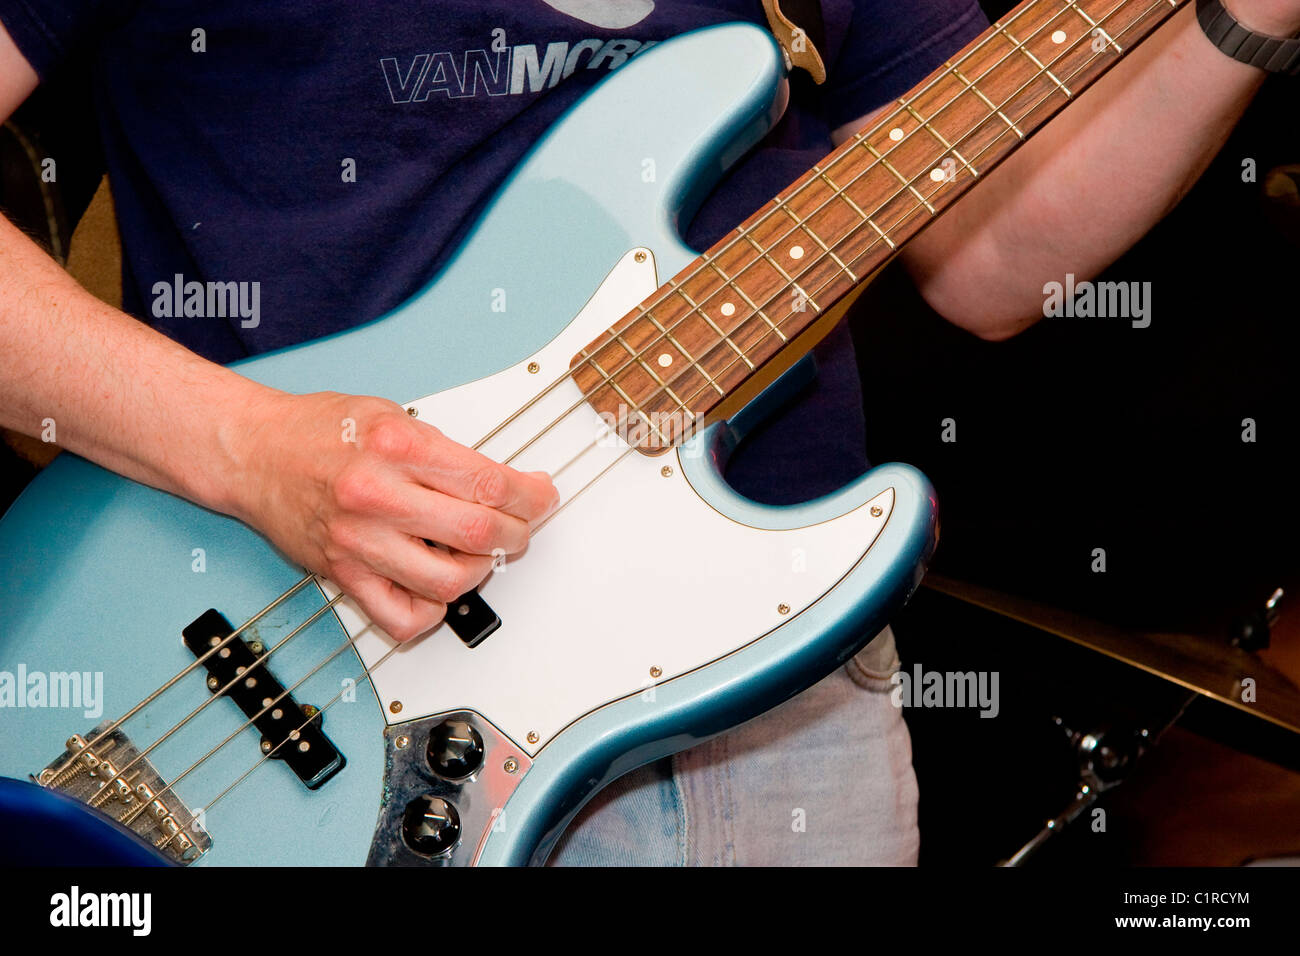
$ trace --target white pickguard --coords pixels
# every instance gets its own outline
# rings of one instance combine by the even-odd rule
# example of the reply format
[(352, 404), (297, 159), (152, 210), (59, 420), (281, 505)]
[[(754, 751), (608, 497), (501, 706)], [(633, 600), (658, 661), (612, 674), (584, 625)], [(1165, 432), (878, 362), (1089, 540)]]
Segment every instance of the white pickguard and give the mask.
[[(792, 619), (826, 593), (867, 551), (891, 515), (892, 489), (839, 518), (802, 528), (776, 531), (743, 525), (712, 508), (683, 476), (680, 450), (650, 458), (615, 440), (594, 447), (601, 424), (572, 381), (565, 380), (481, 448), (490, 458), (504, 460), (558, 418), (562, 422), (511, 462), (514, 468), (552, 472), (565, 507), (532, 538), (526, 553), (512, 558), (479, 589), (503, 622), (501, 628), (471, 650), (443, 625), (375, 665), (394, 643), (346, 599), (337, 606), (339, 619), (354, 639), (390, 723), (463, 708), (477, 711), (532, 756), (568, 724), (612, 700), (640, 693), (653, 700), (648, 688), (719, 659)], [(415, 401), (418, 417), (471, 446), (567, 372), (571, 358), (658, 287), (653, 260), (647, 249), (627, 253), (573, 322), (535, 355), (500, 373)], [(577, 496), (603, 469), (611, 469)]]

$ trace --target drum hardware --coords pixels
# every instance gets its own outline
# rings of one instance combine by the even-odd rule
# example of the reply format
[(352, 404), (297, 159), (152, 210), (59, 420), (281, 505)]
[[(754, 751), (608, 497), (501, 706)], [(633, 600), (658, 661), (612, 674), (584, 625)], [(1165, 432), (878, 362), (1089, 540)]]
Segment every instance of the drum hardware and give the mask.
[(1152, 749), (1160, 737), (1181, 718), (1186, 709), (1200, 695), (1193, 693), (1185, 695), (1155, 734), (1146, 726), (1138, 728), (1130, 726), (1099, 727), (1086, 733), (1071, 729), (1059, 715), (1053, 718), (1055, 724), (1060, 727), (1075, 752), (1079, 769), (1079, 780), (1073, 800), (1060, 814), (1048, 820), (1036, 835), (1008, 858), (996, 864), (1002, 867), (1018, 867), (1030, 860), (1051, 838), (1064, 830), (1097, 802), (1103, 793), (1117, 786), (1125, 780), (1142, 757)]
[[(1032, 859), (1052, 837), (1063, 831), (1097, 802), (1103, 793), (1126, 781), (1135, 766), (1198, 697), (1205, 696), (1300, 734), (1300, 690), (1288, 677), (1266, 664), (1253, 651), (1268, 647), (1273, 626), (1279, 618), (1283, 589), (1277, 587), (1259, 609), (1243, 617), (1227, 640), (1200, 635), (1148, 633), (1118, 629), (1065, 610), (931, 573), (922, 582), (933, 590), (1080, 645), (1174, 683), (1188, 690), (1158, 718), (1143, 725), (1099, 726), (1087, 731), (1074, 730), (1059, 716), (1052, 718), (1074, 749), (1080, 774), (1074, 798), (1059, 814), (1048, 820), (1037, 834), (998, 866), (1017, 867)], [(1246, 679), (1253, 681), (1254, 694), (1243, 694)]]
[(1115, 627), (1067, 610), (978, 585), (929, 573), (922, 584), (940, 593), (1090, 649), (1300, 735), (1300, 686), (1252, 652), (1254, 648), (1266, 646), (1270, 624), (1276, 620), (1282, 589), (1274, 590), (1263, 609), (1245, 618), (1238, 633), (1231, 636), (1137, 631)]

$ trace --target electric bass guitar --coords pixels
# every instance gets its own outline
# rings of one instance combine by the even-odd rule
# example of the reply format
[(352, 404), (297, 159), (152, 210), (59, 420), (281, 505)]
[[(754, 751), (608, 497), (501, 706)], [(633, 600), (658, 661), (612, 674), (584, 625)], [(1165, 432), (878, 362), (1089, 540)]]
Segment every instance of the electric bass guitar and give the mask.
[[(507, 180), (453, 260), (409, 303), (356, 330), (240, 363), (242, 374), (292, 393), (328, 390), (392, 398), (454, 439), (519, 469), (551, 472), (562, 500), (522, 555), (503, 562), (480, 588), (451, 603), (445, 623), (416, 641), (397, 646), (328, 581), (301, 572), (246, 526), (64, 454), (33, 482), (0, 523), (0, 585), (7, 607), (0, 647), (0, 845), (39, 863), (53, 833), (84, 862), (254, 864), (518, 864), (542, 862), (567, 823), (600, 787), (638, 765), (688, 747), (775, 706), (832, 672), (879, 630), (916, 587), (937, 538), (935, 495), (923, 475), (903, 464), (880, 465), (834, 494), (794, 507), (764, 507), (735, 494), (721, 478), (729, 450), (809, 374), (808, 351), (895, 252), (1182, 4), (1173, 0), (1028, 0), (702, 256), (684, 246), (677, 229), (727, 168), (775, 124), (787, 99), (786, 59), (768, 31), (742, 23), (705, 28), (656, 45), (615, 71), (560, 119)], [(509, 272), (510, 311), (489, 313), (488, 294)], [(656, 158), (654, 182), (637, 177), (644, 156)]]

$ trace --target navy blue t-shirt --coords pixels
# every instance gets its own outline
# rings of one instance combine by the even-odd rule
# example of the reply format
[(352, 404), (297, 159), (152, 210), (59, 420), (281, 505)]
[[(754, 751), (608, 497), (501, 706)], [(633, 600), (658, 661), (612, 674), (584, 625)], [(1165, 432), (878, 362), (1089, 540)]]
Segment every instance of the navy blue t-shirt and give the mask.
[[(444, 262), (500, 183), (551, 123), (580, 95), (647, 44), (710, 24), (738, 20), (765, 24), (760, 0), (367, 0), (270, 0), (253, 4), (184, 0), (0, 0), (0, 20), (42, 79), (73, 59), (89, 59), (123, 246), (124, 308), (199, 353), (222, 363), (355, 326), (390, 310), (418, 291)], [(986, 25), (976, 0), (823, 0), (829, 81), (821, 88), (796, 75), (790, 108), (776, 130), (725, 179), (701, 208), (685, 237), (694, 248), (707, 248), (830, 151), (830, 131), (899, 97)], [(799, 500), (835, 489), (865, 468), (863, 423), (856, 367), (848, 335), (843, 328), (819, 347), (820, 381), (737, 453), (728, 476), (743, 493), (772, 502)], [(152, 288), (179, 275), (202, 282), (259, 281), (260, 323), (244, 329), (239, 319), (154, 316)], [(356, 161), (356, 183), (343, 182), (341, 159)]]

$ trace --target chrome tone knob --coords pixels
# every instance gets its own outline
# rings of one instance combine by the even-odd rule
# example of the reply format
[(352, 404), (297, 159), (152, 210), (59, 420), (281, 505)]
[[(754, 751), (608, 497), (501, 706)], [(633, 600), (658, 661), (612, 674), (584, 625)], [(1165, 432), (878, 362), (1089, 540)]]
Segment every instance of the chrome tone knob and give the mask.
[(422, 795), (409, 803), (404, 814), (402, 831), (404, 840), (410, 849), (425, 856), (438, 856), (450, 852), (459, 841), (461, 832), (459, 816), (454, 806), (445, 799), (429, 795)]

